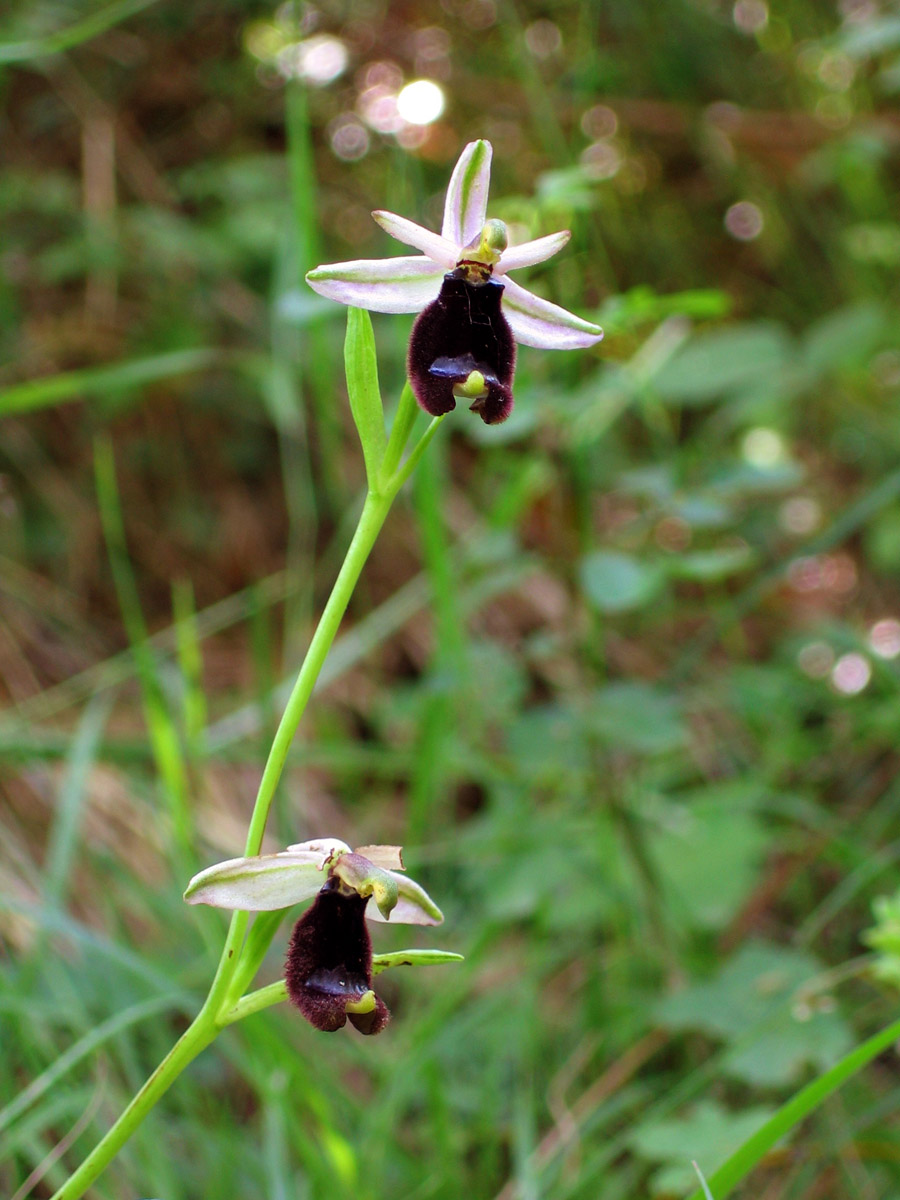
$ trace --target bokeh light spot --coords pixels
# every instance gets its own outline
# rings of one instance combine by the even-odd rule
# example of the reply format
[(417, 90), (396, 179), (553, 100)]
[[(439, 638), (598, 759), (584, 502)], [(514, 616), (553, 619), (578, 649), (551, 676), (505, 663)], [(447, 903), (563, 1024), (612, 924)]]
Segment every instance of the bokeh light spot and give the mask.
[(753, 240), (762, 232), (764, 225), (764, 219), (760, 208), (755, 204), (749, 201), (740, 201), (729, 207), (725, 215), (724, 222), (725, 227), (729, 234), (738, 240), (745, 241)]
[(612, 109), (604, 105), (595, 105), (585, 111), (581, 118), (580, 127), (585, 136), (594, 141), (614, 136), (618, 129), (618, 117)]
[(562, 46), (562, 35), (558, 25), (546, 19), (540, 19), (527, 26), (524, 35), (526, 46), (535, 57), (542, 59), (546, 59), (559, 52)]
[(786, 532), (796, 535), (804, 535), (813, 532), (819, 525), (821, 521), (821, 507), (817, 501), (809, 497), (797, 496), (786, 500), (782, 505), (779, 511), (779, 523)]
[(771, 468), (786, 461), (787, 453), (784, 439), (778, 431), (765, 427), (757, 427), (748, 431), (742, 440), (741, 449), (744, 459), (754, 466), (761, 468)]
[(737, 0), (733, 7), (732, 13), (735, 26), (744, 34), (753, 35), (765, 29), (769, 19), (769, 12), (768, 5), (762, 0)]
[(369, 149), (370, 143), (369, 133), (356, 116), (350, 113), (343, 113), (330, 123), (327, 130), (331, 147), (336, 156), (345, 161), (355, 161), (365, 156)]
[(461, 13), (463, 19), (472, 29), (481, 30), (489, 28), (497, 22), (497, 12), (495, 3), (491, 0), (468, 0)]
[(396, 107), (401, 118), (411, 124), (418, 125), (427, 125), (432, 123), (443, 113), (445, 105), (445, 96), (440, 86), (431, 80), (421, 79), (412, 82), (403, 87), (397, 96)]
[(869, 632), (869, 644), (872, 652), (881, 658), (892, 659), (900, 656), (900, 621), (894, 618), (884, 618), (874, 623)]
[(278, 68), (286, 78), (300, 78), (321, 87), (335, 79), (345, 71), (348, 61), (347, 46), (339, 39), (325, 33), (284, 47), (276, 57)]
[(825, 55), (820, 62), (817, 72), (818, 77), (823, 84), (833, 91), (842, 92), (850, 88), (855, 78), (856, 68), (852, 60), (845, 54), (834, 53)]
[(860, 653), (851, 652), (840, 657), (834, 665), (831, 674), (832, 683), (839, 692), (846, 695), (853, 695), (862, 691), (870, 681), (872, 672), (870, 662)]
[(611, 178), (616, 175), (622, 164), (622, 157), (617, 147), (608, 141), (597, 141), (586, 148), (580, 156), (580, 161), (587, 175), (591, 178), (599, 180)]

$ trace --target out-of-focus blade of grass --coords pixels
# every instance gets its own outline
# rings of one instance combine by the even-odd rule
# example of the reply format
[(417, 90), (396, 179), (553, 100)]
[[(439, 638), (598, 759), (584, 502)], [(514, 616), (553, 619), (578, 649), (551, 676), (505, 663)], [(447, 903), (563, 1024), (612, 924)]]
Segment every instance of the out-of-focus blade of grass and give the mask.
[(104, 8), (56, 32), (22, 41), (0, 43), (0, 64), (18, 63), (44, 57), (71, 49), (91, 39), (153, 5), (158, 0), (116, 0)]
[(175, 621), (174, 630), (183, 688), (182, 701), (182, 713), (188, 752), (193, 761), (200, 761), (205, 755), (204, 733), (207, 721), (207, 706), (203, 683), (203, 666), (193, 589), (190, 580), (184, 579), (173, 584), (172, 592)]
[[(339, 510), (337, 461), (338, 453), (334, 421), (334, 380), (330, 373), (327, 339), (316, 320), (298, 332), (295, 326), (284, 319), (280, 299), (294, 289), (309, 290), (303, 276), (316, 262), (318, 247), (316, 176), (308, 125), (305, 84), (294, 80), (286, 87), (285, 102), (290, 220), (273, 265), (274, 297), (270, 308), (271, 356), (264, 382), (264, 395), (278, 431), (283, 486), (289, 522), (285, 561), (288, 574), (295, 582), (285, 606), (283, 653), (285, 663), (295, 663), (300, 654), (299, 633), (308, 619), (312, 598), (312, 573), (310, 566), (315, 543), (320, 502)], [(315, 488), (310, 443), (310, 421), (304, 405), (304, 392), (308, 390), (313, 396), (317, 445), (321, 448), (316, 463), (322, 473), (322, 489)]]
[(10, 1159), (19, 1154), (27, 1158), (30, 1167), (34, 1169), (46, 1162), (55, 1141), (53, 1131), (58, 1128), (68, 1128), (83, 1110), (88, 1107), (94, 1089), (78, 1088), (65, 1091), (50, 1098), (49, 1102), (25, 1118), (5, 1136), (3, 1146), (4, 1156)]
[(89, 775), (97, 756), (99, 745), (111, 706), (111, 697), (93, 697), (86, 708), (72, 744), (53, 822), (50, 831), (44, 869), (44, 899), (49, 906), (58, 908), (63, 905), (68, 887), (70, 874), (77, 847), (79, 825), (86, 798)]
[[(15, 710), (18, 718), (25, 722), (36, 722), (47, 719), (90, 696), (97, 691), (113, 687), (133, 677), (136, 665), (130, 649), (121, 652), (20, 703)], [(280, 571), (198, 612), (196, 619), (198, 635), (202, 640), (247, 619), (256, 604), (270, 606), (283, 602), (291, 583), (286, 572)], [(148, 646), (152, 653), (171, 653), (177, 646), (177, 632), (173, 625), (148, 637)]]
[(260, 735), (263, 742), (262, 753), (266, 753), (277, 726), (277, 716), (274, 700), (276, 684), (273, 669), (273, 645), (268, 608), (262, 602), (251, 608), (249, 616), (250, 645), (257, 699), (260, 713)]
[[(43, 906), (16, 900), (13, 896), (0, 895), (0, 910), (20, 915), (64, 939), (70, 941), (83, 952), (90, 950), (113, 963), (126, 969), (136, 977), (149, 983), (156, 992), (167, 993), (172, 987), (171, 966), (169, 962), (159, 969), (141, 954), (89, 928), (64, 912), (48, 910)], [(13, 1008), (12, 998), (0, 997), (0, 1010)], [(27, 1010), (27, 1001), (22, 1001), (21, 1006)]]
[(219, 349), (198, 348), (130, 360), (108, 366), (76, 370), (29, 381), (0, 389), (0, 417), (34, 410), (90, 396), (102, 395), (138, 386), (176, 375), (204, 370), (221, 364), (231, 357)]
[(262, 1127), (263, 1138), (262, 1151), (268, 1185), (265, 1193), (273, 1200), (291, 1200), (293, 1190), (289, 1165), (290, 1156), (288, 1151), (286, 1121), (287, 1079), (281, 1072), (270, 1078), (268, 1090), (264, 1100)]
[[(325, 688), (369, 654), (429, 603), (429, 588), (425, 574), (415, 577), (396, 591), (388, 600), (336, 640), (317, 681), (315, 692)], [(453, 567), (457, 580), (455, 601), (462, 617), (466, 617), (494, 597), (521, 585), (535, 569), (535, 561), (520, 554), (513, 561), (489, 560), (487, 538), (474, 537), (462, 547), (453, 547)], [(211, 725), (207, 733), (210, 751), (217, 753), (222, 749), (259, 732), (260, 714), (256, 704), (242, 707)], [(291, 674), (279, 684), (275, 695), (278, 704), (285, 702), (295, 678)], [(484, 567), (489, 563), (489, 568), (474, 574), (474, 564)]]
[[(295, 261), (294, 266), (297, 286), (306, 290), (305, 273), (320, 262), (317, 181), (310, 129), (307, 84), (301, 80), (291, 80), (286, 87), (286, 153), (289, 174)], [(339, 512), (344, 502), (341, 484), (341, 430), (339, 398), (343, 390), (343, 384), (327, 329), (314, 320), (303, 332), (302, 363), (303, 379), (311, 394), (319, 451), (318, 467), (322, 475), (319, 494), (327, 507)]]
[[(715, 1196), (724, 1200), (736, 1185), (746, 1178), (763, 1157), (775, 1144), (788, 1135), (807, 1117), (822, 1105), (830, 1095), (857, 1072), (895, 1043), (900, 1033), (900, 1021), (896, 1021), (859, 1045), (836, 1064), (804, 1087), (793, 1096), (711, 1176), (709, 1182)], [(702, 1190), (692, 1192), (688, 1200), (703, 1200)]]
[(302, 404), (292, 336), (276, 322), (273, 326), (272, 359), (264, 380), (264, 394), (277, 431), (283, 489), (288, 516), (288, 534), (285, 552), (285, 571), (289, 583), (285, 593), (284, 641), (283, 652), (286, 661), (295, 662), (299, 653), (298, 636), (308, 617), (312, 599), (312, 572), (310, 568), (318, 520), (318, 504), (313, 486), (306, 415)]
[(539, 133), (543, 151), (556, 161), (564, 164), (570, 161), (567, 136), (559, 119), (555, 106), (547, 102), (547, 85), (538, 68), (536, 57), (526, 49), (526, 36), (525, 25), (520, 14), (520, 5), (513, 0), (504, 0), (499, 26), (505, 37), (509, 63), (515, 71), (527, 99), (531, 117)]
[(187, 1009), (189, 1001), (186, 995), (173, 993), (140, 1002), (122, 1010), (106, 1020), (101, 1022), (73, 1044), (0, 1111), (0, 1131), (4, 1130), (32, 1105), (51, 1089), (75, 1066), (120, 1032), (144, 1020), (170, 1010)]
[(154, 658), (149, 643), (137, 587), (128, 554), (111, 441), (101, 436), (95, 445), (95, 474), (99, 507), (118, 599), (140, 681), (147, 728), (177, 841), (185, 855), (191, 857), (193, 841), (193, 823), (190, 808), (189, 780), (184, 757), (173, 720), (167, 709)]
[(468, 678), (466, 635), (459, 604), (458, 585), (446, 529), (448, 497), (444, 443), (439, 440), (418, 466), (413, 490), (434, 614), (436, 642), (431, 665), (432, 685), (428, 690), (421, 713), (407, 817), (406, 842), (416, 846), (427, 839), (427, 831), (441, 809), (442, 786), (451, 745), (454, 706), (459, 704)]

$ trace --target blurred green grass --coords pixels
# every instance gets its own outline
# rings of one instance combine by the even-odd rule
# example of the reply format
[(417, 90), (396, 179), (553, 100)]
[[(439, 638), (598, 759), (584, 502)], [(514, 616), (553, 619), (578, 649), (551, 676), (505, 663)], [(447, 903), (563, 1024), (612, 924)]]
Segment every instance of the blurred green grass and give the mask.
[[(395, 1022), (376, 1042), (318, 1035), (290, 1012), (268, 1011), (231, 1030), (185, 1074), (93, 1192), (98, 1197), (488, 1197), (574, 1200), (690, 1192), (694, 1157), (706, 1174), (800, 1082), (895, 1014), (896, 995), (869, 977), (862, 939), (873, 897), (896, 890), (900, 524), (897, 157), (898, 22), (894, 7), (855, 2), (520, 4), (475, 0), (408, 6), (38, 2), (0, 14), (0, 421), (0, 1185), (6, 1195), (48, 1195), (114, 1118), (199, 1004), (215, 963), (222, 921), (184, 907), (180, 893), (193, 867), (237, 853), (279, 706), (346, 546), (365, 480), (340, 370), (344, 313), (304, 289), (310, 264), (393, 252), (367, 212), (383, 207), (436, 226), (447, 175), (462, 144), (482, 135), (494, 143), (493, 210), (522, 238), (571, 227), (567, 251), (534, 273), (535, 290), (607, 326), (607, 340), (586, 354), (520, 353), (514, 418), (497, 430), (455, 414), (384, 530), (295, 748), (272, 828), (273, 845), (320, 834), (408, 844), (407, 859), (447, 912), (439, 943), (467, 954), (465, 965), (384, 978)], [(893, 1067), (886, 1061), (854, 1080), (747, 1184), (741, 1195), (890, 1197), (899, 1186)], [(439, 82), (448, 106), (433, 126), (379, 131), (377, 100), (417, 76)], [(289, 77), (293, 45), (327, 35), (344, 45), (347, 69), (328, 82)], [(409, 319), (375, 317), (385, 396), (400, 394)]]

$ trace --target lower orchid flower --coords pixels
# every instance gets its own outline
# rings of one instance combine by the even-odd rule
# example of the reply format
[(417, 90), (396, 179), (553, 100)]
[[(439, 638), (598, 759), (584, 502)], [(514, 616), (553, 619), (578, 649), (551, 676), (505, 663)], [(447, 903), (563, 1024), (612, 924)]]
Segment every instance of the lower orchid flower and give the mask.
[(404, 874), (399, 846), (367, 846), (353, 851), (339, 839), (322, 839), (291, 846), (278, 853), (227, 860), (206, 869), (192, 879), (185, 892), (185, 900), (222, 908), (255, 912), (280, 910), (315, 896), (314, 902), (294, 927), (285, 962), (285, 979), (289, 998), (312, 1025), (329, 1033), (343, 1027), (348, 1019), (362, 1034), (380, 1033), (391, 1017), (388, 1008), (372, 989), (373, 972), (400, 963), (449, 961), (460, 956), (432, 951), (404, 951), (385, 956), (373, 967), (372, 945), (364, 918), (393, 923), (435, 925), (444, 920), (440, 910), (421, 887)]
[(572, 349), (591, 346), (603, 337), (601, 328), (530, 292), (507, 277), (509, 271), (541, 262), (559, 251), (571, 237), (567, 230), (511, 247), (504, 222), (486, 217), (492, 150), (488, 142), (481, 140), (467, 144), (454, 169), (446, 196), (442, 233), (438, 235), (398, 215), (376, 210), (372, 216), (391, 236), (423, 252), (421, 256), (356, 261), (318, 266), (307, 274), (307, 282), (319, 294), (349, 305), (386, 313), (420, 312), (410, 339), (407, 367), (411, 386), (421, 407), (436, 417), (452, 410), (460, 397), (471, 400), (471, 406), (488, 425), (503, 422), (512, 410), (516, 342), (543, 349)]

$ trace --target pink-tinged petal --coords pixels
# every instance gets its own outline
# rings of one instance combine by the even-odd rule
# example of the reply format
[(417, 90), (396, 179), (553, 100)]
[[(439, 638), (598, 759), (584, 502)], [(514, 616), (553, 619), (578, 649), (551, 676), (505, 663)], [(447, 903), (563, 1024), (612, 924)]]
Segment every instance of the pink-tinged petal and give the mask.
[(511, 247), (503, 251), (499, 262), (494, 269), (494, 276), (502, 275), (507, 272), (539, 263), (558, 253), (571, 237), (570, 231), (563, 231)]
[(379, 210), (372, 213), (374, 220), (392, 237), (419, 250), (447, 271), (455, 268), (458, 257), (458, 247), (437, 234), (395, 214)]
[(316, 857), (317, 864), (320, 870), (324, 870), (325, 865), (337, 855), (350, 852), (350, 847), (340, 839), (334, 838), (320, 838), (297, 844), (288, 845), (287, 851), (293, 853), (311, 854)]
[(366, 915), (369, 920), (380, 922), (426, 925), (436, 925), (442, 923), (444, 915), (424, 889), (407, 876), (388, 871), (396, 883), (398, 899), (386, 918), (376, 905), (369, 904)]
[(502, 306), (504, 314), (513, 332), (516, 341), (522, 344), (543, 349), (574, 349), (588, 347), (599, 341), (604, 334), (601, 328), (528, 291), (504, 276), (503, 282), (505, 289)]
[(402, 847), (393, 845), (383, 845), (379, 844), (358, 847), (354, 850), (356, 854), (366, 858), (376, 866), (388, 870), (404, 870), (402, 858)]
[(183, 897), (190, 904), (201, 903), (224, 909), (250, 911), (273, 911), (289, 907), (315, 895), (324, 884), (319, 851), (300, 850), (267, 855), (232, 859), (207, 868), (191, 880)]
[(466, 246), (480, 234), (485, 222), (490, 176), (492, 149), (490, 144), (482, 139), (466, 145), (453, 171), (446, 196), (442, 233), (443, 238), (460, 248)]
[(320, 295), (347, 305), (385, 313), (410, 313), (419, 311), (437, 297), (445, 271), (429, 258), (416, 256), (374, 260), (357, 260), (344, 263), (322, 265), (308, 272), (306, 279), (310, 287)]

